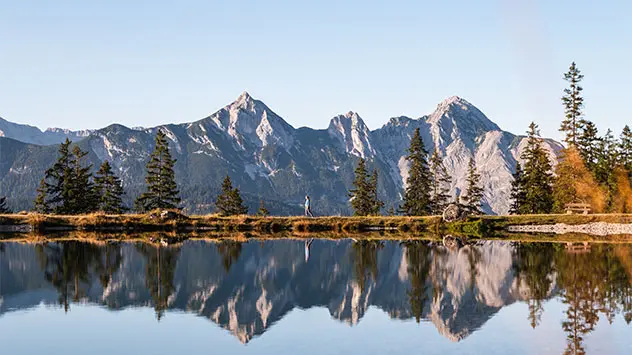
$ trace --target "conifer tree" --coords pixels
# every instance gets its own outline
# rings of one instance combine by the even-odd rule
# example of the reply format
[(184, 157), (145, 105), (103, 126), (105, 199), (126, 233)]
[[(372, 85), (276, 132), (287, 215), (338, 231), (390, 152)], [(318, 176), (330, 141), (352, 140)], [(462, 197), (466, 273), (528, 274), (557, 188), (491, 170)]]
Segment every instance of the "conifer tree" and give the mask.
[(577, 139), (581, 133), (585, 122), (582, 120), (583, 98), (581, 95), (583, 89), (580, 84), (584, 77), (573, 61), (568, 72), (564, 74), (564, 79), (569, 83), (569, 87), (564, 90), (564, 96), (561, 98), (565, 108), (565, 118), (562, 122), (560, 130), (566, 134), (565, 141), (568, 144), (577, 145)]
[(124, 192), (121, 181), (114, 173), (110, 164), (108, 161), (104, 161), (97, 172), (94, 179), (95, 181), (95, 189), (99, 198), (98, 205), (98, 210), (112, 214), (121, 214), (125, 209), (122, 202), (122, 196)]
[(627, 124), (623, 129), (620, 137), (619, 146), (619, 161), (622, 166), (628, 171), (628, 174), (632, 175), (632, 131)]
[(349, 192), (350, 202), (355, 216), (366, 216), (370, 215), (374, 212), (375, 208), (373, 197), (374, 195), (374, 190), (372, 185), (372, 181), (369, 180), (365, 159), (360, 158), (357, 166), (355, 170), (355, 177), (353, 183), (354, 187)]
[(46, 171), (45, 176), (47, 203), (49, 207), (49, 211), (58, 214), (71, 214), (75, 212), (72, 205), (75, 197), (73, 192), (74, 184), (72, 164), (72, 156), (70, 148), (72, 142), (68, 139), (59, 146), (58, 153), (58, 158), (54, 165)]
[(430, 197), (430, 207), (432, 215), (438, 215), (442, 214), (446, 206), (448, 205), (450, 197), (449, 193), (452, 180), (445, 167), (442, 159), (437, 150), (436, 149), (430, 159), (431, 194)]
[(44, 179), (41, 181), (40, 186), (37, 191), (38, 195), (34, 203), (36, 210), (45, 213), (52, 212), (56, 214), (79, 214), (92, 212), (95, 208), (95, 193), (93, 188), (91, 168), (90, 164), (84, 165), (83, 160), (88, 155), (77, 146), (71, 147), (72, 142), (66, 138), (66, 141), (60, 145), (58, 152), (58, 158), (54, 165), (46, 171)]
[(431, 183), (430, 172), (427, 159), (428, 154), (424, 146), (420, 133), (419, 128), (416, 128), (412, 137), (406, 158), (410, 164), (409, 174), (406, 183), (406, 187), (402, 205), (400, 209), (402, 213), (408, 216), (417, 216), (428, 215), (431, 211), (431, 203), (430, 199)]
[(527, 141), (527, 145), (521, 156), (524, 162), (524, 167), (522, 181), (522, 191), (524, 199), (520, 209), (520, 213), (533, 214), (546, 214), (551, 212), (553, 205), (553, 196), (552, 185), (553, 181), (552, 168), (547, 152), (542, 146), (538, 126), (532, 122), (529, 127)]
[(177, 208), (180, 202), (179, 193), (175, 179), (174, 167), (176, 160), (172, 158), (170, 153), (166, 135), (162, 130), (158, 130), (155, 141), (155, 147), (146, 166), (146, 189), (148, 190), (139, 196), (136, 202), (137, 209), (141, 211), (148, 211), (154, 209), (172, 209)]
[(257, 216), (266, 217), (270, 214), (268, 210), (265, 206), (264, 201), (263, 199), (260, 199), (260, 204), (259, 208), (257, 212)]
[(6, 200), (8, 198), (4, 197), (0, 197), (0, 214), (10, 214), (11, 212), (11, 210), (7, 207)]
[(371, 211), (370, 215), (374, 215), (375, 216), (380, 215), (380, 211), (384, 206), (384, 202), (379, 199), (378, 194), (378, 170), (374, 169), (369, 180), (370, 195), (371, 201), (370, 200)]
[(519, 162), (516, 162), (515, 172), (513, 174), (513, 180), (511, 184), (511, 207), (509, 213), (512, 214), (522, 214), (525, 200), (524, 183), (524, 178), (521, 166)]
[(45, 214), (52, 212), (50, 206), (48, 199), (48, 186), (44, 177), (40, 182), (40, 184), (37, 190), (37, 196), (34, 202), (34, 208), (35, 212)]
[(465, 195), (463, 198), (463, 206), (466, 211), (470, 214), (482, 214), (481, 208), (484, 189), (480, 184), (480, 175), (477, 171), (474, 159), (471, 158), (468, 166), (467, 185)]
[(600, 183), (604, 188), (607, 194), (606, 210), (609, 210), (614, 200), (617, 189), (617, 180), (614, 172), (619, 162), (618, 151), (618, 145), (613, 135), (611, 130), (608, 130), (604, 136), (599, 141), (597, 156), (597, 160), (593, 169), (593, 173), (598, 183)]
[(81, 150), (77, 145), (72, 150), (72, 158), (71, 162), (72, 174), (72, 198), (69, 202), (72, 213), (81, 214), (89, 213), (95, 211), (97, 208), (97, 198), (92, 179), (91, 164), (85, 165), (82, 163), (88, 153)]
[(240, 195), (239, 189), (232, 186), (232, 182), (229, 176), (227, 175), (224, 180), (222, 184), (221, 192), (218, 196), (216, 202), (216, 206), (222, 216), (228, 216), (239, 215), (248, 213), (248, 208), (243, 205), (243, 201)]
[(577, 148), (584, 161), (587, 168), (593, 172), (598, 159), (600, 141), (600, 137), (598, 135), (598, 130), (594, 123), (590, 121), (584, 121), (585, 123), (583, 129), (577, 139)]

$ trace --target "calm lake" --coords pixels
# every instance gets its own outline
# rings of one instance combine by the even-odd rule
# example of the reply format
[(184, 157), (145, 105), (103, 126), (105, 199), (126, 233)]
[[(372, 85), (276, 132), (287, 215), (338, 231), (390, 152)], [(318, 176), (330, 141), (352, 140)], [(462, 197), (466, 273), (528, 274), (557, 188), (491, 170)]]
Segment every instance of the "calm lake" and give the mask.
[(251, 240), (247, 242), (187, 241), (177, 245), (161, 246), (139, 243), (103, 243), (65, 242), (32, 244), (8, 242), (0, 243), (0, 342), (3, 354), (166, 354), (207, 353), (248, 354), (348, 354), (352, 353), (497, 354), (631, 354), (632, 346), (632, 244), (594, 244), (571, 247), (563, 244), (480, 241), (450, 249), (438, 242), (315, 240), (308, 243), (303, 240)]

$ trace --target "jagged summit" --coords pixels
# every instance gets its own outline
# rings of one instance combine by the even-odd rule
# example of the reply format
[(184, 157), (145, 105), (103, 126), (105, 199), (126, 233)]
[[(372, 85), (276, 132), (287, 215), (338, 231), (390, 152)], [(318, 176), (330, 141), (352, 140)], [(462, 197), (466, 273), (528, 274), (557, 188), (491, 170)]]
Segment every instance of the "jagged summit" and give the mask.
[(231, 110), (242, 110), (254, 112), (257, 111), (262, 111), (268, 108), (260, 101), (256, 100), (245, 90), (242, 94), (240, 94), (234, 102), (226, 106), (227, 109)]
[(471, 103), (464, 99), (458, 96), (451, 96), (438, 104), (434, 112), (427, 118), (427, 122), (432, 125), (449, 126), (459, 128), (468, 131), (476, 132), (487, 131), (500, 130), (500, 128)]
[(454, 95), (447, 98), (438, 104), (438, 106), (454, 104), (459, 104), (463, 105), (472, 106), (473, 105), (466, 100), (458, 96)]
[[(510, 182), (513, 168), (523, 148), (522, 139), (503, 131), (472, 104), (457, 96), (450, 97), (440, 103), (432, 114), (415, 118), (403, 116), (392, 118), (382, 127), (371, 131), (357, 112), (349, 111), (332, 118), (326, 130), (295, 129), (262, 102), (244, 91), (232, 102), (206, 118), (190, 123), (167, 125), (172, 146), (179, 162), (176, 166), (178, 182), (187, 193), (182, 204), (192, 212), (209, 213), (215, 209), (212, 203), (213, 188), (221, 185), (222, 174), (229, 173), (235, 184), (243, 189), (244, 195), (257, 196), (254, 204), (259, 204), (259, 198), (281, 202), (273, 213), (285, 215), (301, 204), (307, 191), (318, 199), (319, 212), (323, 214), (348, 214), (350, 210), (346, 196), (358, 157), (366, 158), (380, 173), (380, 194), (388, 204), (398, 204), (410, 168), (406, 157), (413, 131), (418, 128), (428, 151), (438, 149), (453, 180), (450, 190), (453, 195), (465, 188), (468, 161), (474, 157), (485, 189), (485, 212), (506, 213), (509, 209)], [(43, 133), (37, 129), (0, 121), (0, 134), (23, 142), (39, 144), (57, 144), (70, 135), (70, 140), (79, 141), (89, 150), (93, 165), (98, 166), (106, 158), (120, 170), (125, 186), (142, 186), (146, 159), (150, 155), (156, 129), (151, 127), (138, 130), (126, 129), (122, 126), (112, 126), (95, 131), (84, 137), (77, 132), (55, 131)], [(22, 151), (9, 145), (0, 147), (5, 168), (0, 170), (0, 194), (15, 200), (17, 209), (27, 209), (31, 206), (37, 182), (51, 162), (51, 150), (31, 147)], [(561, 146), (552, 141), (545, 141), (553, 158)]]
[(376, 154), (370, 140), (370, 131), (360, 116), (356, 112), (350, 111), (345, 114), (336, 116), (332, 119), (327, 130), (330, 136), (338, 140), (343, 145), (346, 152), (364, 158), (372, 157)]

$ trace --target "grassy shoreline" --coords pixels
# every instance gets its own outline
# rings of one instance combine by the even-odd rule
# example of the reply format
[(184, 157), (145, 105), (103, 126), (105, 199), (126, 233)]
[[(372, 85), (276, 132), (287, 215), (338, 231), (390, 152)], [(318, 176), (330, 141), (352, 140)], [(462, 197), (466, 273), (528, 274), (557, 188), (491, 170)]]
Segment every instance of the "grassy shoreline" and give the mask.
[(632, 224), (632, 214), (556, 215), (481, 216), (468, 217), (465, 221), (444, 223), (439, 216), (416, 217), (390, 216), (360, 217), (268, 217), (246, 216), (221, 217), (216, 215), (196, 216), (173, 215), (168, 218), (161, 218), (159, 212), (144, 214), (129, 214), (117, 215), (95, 214), (72, 216), (29, 214), (0, 215), (0, 234), (15, 233), (37, 233), (41, 234), (72, 231), (129, 233), (148, 232), (172, 232), (185, 233), (208, 232), (245, 232), (274, 233), (287, 232), (308, 234), (325, 232), (340, 233), (353, 233), (379, 231), (395, 231), (409, 233), (451, 234), (493, 237), (504, 234), (508, 226), (531, 225), (544, 225), (562, 223), (572, 225), (601, 222)]
[(442, 220), (438, 217), (318, 217), (314, 218), (298, 217), (267, 217), (245, 216), (221, 217), (216, 215), (200, 216), (189, 216), (177, 215), (173, 218), (164, 219), (159, 217), (155, 212), (148, 214), (135, 214), (113, 215), (97, 214), (70, 216), (33, 214), (19, 215), (0, 215), (0, 233), (38, 232), (42, 233), (60, 231), (109, 231), (128, 232), (175, 231), (184, 232), (207, 231), (243, 231), (276, 232), (290, 231), (301, 232), (364, 232), (374, 230), (393, 230), (419, 232), (430, 231), (436, 231)]

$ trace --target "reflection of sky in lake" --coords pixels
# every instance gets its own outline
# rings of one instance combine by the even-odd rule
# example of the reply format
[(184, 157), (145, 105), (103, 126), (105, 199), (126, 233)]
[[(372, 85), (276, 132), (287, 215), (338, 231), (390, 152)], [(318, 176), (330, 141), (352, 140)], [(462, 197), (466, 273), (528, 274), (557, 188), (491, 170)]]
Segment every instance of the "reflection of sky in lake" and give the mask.
[[(569, 332), (561, 324), (569, 319), (570, 304), (581, 313), (575, 330), (585, 328), (594, 315), (599, 319), (591, 330), (580, 332), (581, 346), (590, 354), (632, 354), (632, 327), (624, 320), (632, 301), (630, 281), (632, 246), (595, 245), (581, 253), (568, 252), (563, 245), (477, 242), (457, 250), (448, 250), (439, 243), (347, 242), (315, 241), (306, 264), (303, 241), (251, 242), (240, 245), (192, 242), (162, 249), (147, 245), (127, 244), (100, 246), (78, 243), (35, 245), (7, 243), (0, 254), (0, 342), (3, 354), (101, 354), (124, 353), (172, 354), (185, 353), (280, 354), (418, 353), (443, 354), (561, 354), (567, 349)], [(542, 300), (541, 318), (533, 330), (527, 301)], [(62, 292), (68, 296), (68, 314), (59, 303)], [(415, 322), (415, 304), (420, 304), (421, 323)], [(162, 320), (156, 320), (158, 309)], [(610, 325), (606, 314), (612, 314)]]
[[(394, 320), (378, 309), (372, 307), (359, 324), (352, 327), (332, 319), (326, 309), (293, 310), (265, 334), (244, 345), (226, 331), (202, 318), (179, 312), (170, 312), (158, 323), (151, 308), (139, 308), (120, 311), (109, 311), (98, 306), (76, 305), (66, 314), (57, 308), (41, 306), (31, 310), (6, 314), (0, 320), (0, 334), (4, 354), (142, 354), (216, 353), (243, 354), (319, 354), (382, 353), (469, 354), (476, 353), (499, 354), (562, 354), (565, 347), (565, 336), (560, 325), (565, 306), (556, 299), (546, 303), (541, 325), (533, 330), (524, 319), (527, 309), (525, 304), (518, 303), (504, 308), (480, 330), (461, 342), (455, 343), (440, 335), (432, 323)], [(587, 352), (591, 354), (628, 354), (632, 352), (632, 329), (618, 316), (612, 326), (607, 326), (607, 320), (602, 319), (594, 332), (588, 335), (585, 342)]]

